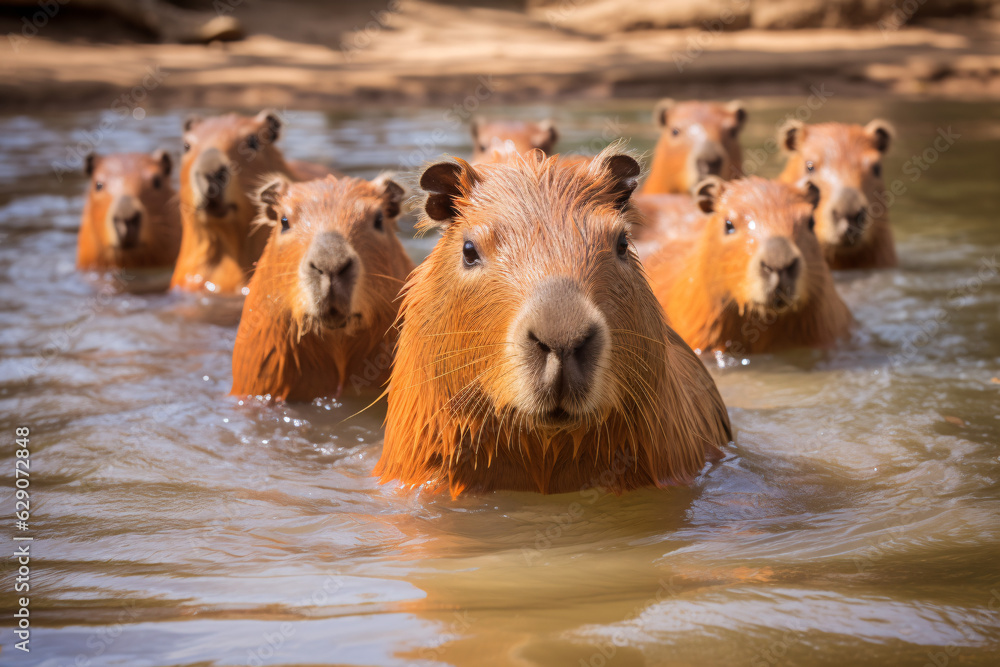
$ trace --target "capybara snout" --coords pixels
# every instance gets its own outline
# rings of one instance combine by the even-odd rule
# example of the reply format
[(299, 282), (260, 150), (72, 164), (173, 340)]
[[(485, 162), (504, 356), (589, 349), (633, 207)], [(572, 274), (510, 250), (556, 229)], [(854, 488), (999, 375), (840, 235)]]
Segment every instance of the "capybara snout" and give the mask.
[(235, 208), (235, 204), (227, 202), (226, 191), (232, 179), (228, 161), (222, 152), (216, 148), (212, 147), (199, 154), (191, 168), (190, 174), (191, 184), (195, 193), (195, 204), (197, 209), (206, 211), (212, 218), (223, 218), (231, 209)]
[(112, 214), (112, 222), (115, 232), (115, 241), (119, 247), (126, 250), (135, 248), (138, 244), (143, 216), (143, 210), (141, 202), (130, 196), (123, 196), (117, 201)]
[(524, 411), (535, 415), (542, 421), (560, 421), (566, 418), (579, 418), (595, 408), (593, 399), (606, 367), (610, 336), (604, 316), (584, 294), (575, 280), (567, 278), (550, 278), (537, 285), (512, 324), (509, 339), (512, 356), (515, 360), (522, 391), (517, 393)]
[(330, 231), (316, 235), (300, 268), (303, 283), (306, 287), (313, 316), (329, 328), (343, 327), (352, 313), (352, 299), (361, 267), (361, 262), (356, 252), (347, 239), (339, 231)]
[(777, 308), (795, 305), (801, 298), (802, 294), (800, 275), (803, 262), (801, 251), (786, 237), (771, 237), (766, 240), (758, 254), (755, 262), (751, 262), (751, 270), (758, 272), (757, 278), (758, 292), (756, 301), (762, 305)]

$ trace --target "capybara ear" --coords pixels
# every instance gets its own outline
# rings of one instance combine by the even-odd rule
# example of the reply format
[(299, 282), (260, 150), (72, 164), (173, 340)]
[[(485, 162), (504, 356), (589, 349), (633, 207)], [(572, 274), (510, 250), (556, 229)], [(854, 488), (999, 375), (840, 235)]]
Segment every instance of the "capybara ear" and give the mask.
[(865, 132), (872, 138), (874, 146), (879, 152), (884, 153), (888, 150), (895, 133), (893, 126), (886, 121), (879, 119), (874, 119), (865, 126)]
[(777, 139), (780, 146), (785, 150), (789, 152), (794, 152), (798, 150), (802, 143), (805, 137), (806, 127), (804, 123), (796, 119), (788, 119), (779, 129), (777, 135)]
[(371, 182), (381, 189), (385, 208), (385, 213), (388, 217), (393, 218), (399, 215), (402, 202), (406, 194), (404, 188), (393, 180), (392, 181), (393, 174), (386, 173), (379, 176)]
[(614, 197), (613, 201), (620, 210), (625, 207), (638, 184), (638, 177), (642, 171), (638, 162), (632, 157), (626, 154), (613, 154), (603, 159), (602, 166), (610, 178), (612, 185), (611, 192)]
[(534, 143), (537, 147), (544, 147), (550, 151), (554, 146), (558, 140), (559, 134), (552, 119), (544, 119), (539, 125), (539, 132)]
[(654, 123), (658, 128), (662, 128), (666, 127), (670, 110), (677, 104), (672, 98), (664, 98), (659, 101), (654, 108), (653, 117)]
[(84, 169), (85, 173), (88, 177), (92, 176), (96, 166), (98, 158), (95, 153), (92, 152), (87, 154), (84, 160)]
[(152, 153), (152, 156), (155, 161), (159, 163), (161, 172), (164, 177), (169, 177), (172, 170), (172, 159), (169, 153), (162, 149), (158, 149)]
[(186, 132), (190, 131), (197, 125), (202, 122), (203, 118), (198, 115), (190, 115), (185, 118), (183, 126), (183, 130)]
[(744, 104), (741, 100), (733, 100), (726, 104), (726, 110), (732, 113), (735, 121), (734, 130), (734, 134), (738, 134), (743, 128), (747, 119), (747, 113)]
[(429, 193), (425, 206), (425, 212), (431, 220), (442, 222), (451, 220), (459, 213), (454, 200), (462, 195), (461, 184), (464, 179), (471, 183), (477, 180), (477, 176), (470, 165), (463, 161), (437, 163), (427, 168), (423, 173), (420, 180), (420, 187)]
[(263, 125), (261, 134), (261, 138), (269, 142), (275, 142), (279, 138), (282, 125), (281, 119), (277, 111), (272, 109), (265, 109), (258, 113), (256, 117), (257, 122)]
[(711, 213), (715, 211), (718, 200), (721, 196), (726, 186), (725, 182), (717, 176), (711, 175), (699, 182), (692, 190), (692, 195), (696, 200), (698, 207), (705, 213)]
[(264, 214), (266, 218), (272, 221), (277, 221), (279, 217), (277, 207), (282, 197), (288, 192), (289, 182), (284, 176), (276, 176), (269, 179), (264, 186), (259, 189), (257, 195), (259, 210)]
[(821, 194), (820, 190), (816, 184), (811, 181), (806, 181), (803, 187), (803, 194), (806, 199), (814, 209), (818, 206), (820, 200)]

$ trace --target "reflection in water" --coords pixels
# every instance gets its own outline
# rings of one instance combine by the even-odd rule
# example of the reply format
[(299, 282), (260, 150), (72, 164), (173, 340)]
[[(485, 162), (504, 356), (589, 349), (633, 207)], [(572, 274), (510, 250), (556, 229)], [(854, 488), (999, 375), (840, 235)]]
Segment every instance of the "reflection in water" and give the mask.
[[(73, 271), (74, 247), (85, 177), (54, 178), (51, 164), (65, 158), (76, 128), (96, 125), (96, 113), (0, 119), (0, 318), (0, 401), (4, 434), (21, 425), (31, 426), (34, 551), (32, 665), (318, 664), (600, 665), (713, 664), (996, 664), (1000, 657), (1000, 576), (997, 572), (1000, 301), (995, 178), (1000, 137), (988, 105), (897, 104), (833, 99), (813, 120), (890, 118), (900, 134), (884, 172), (906, 188), (890, 208), (902, 262), (899, 270), (838, 275), (838, 285), (861, 324), (852, 342), (837, 350), (736, 359), (710, 358), (739, 437), (729, 456), (688, 488), (613, 496), (594, 490), (558, 496), (506, 493), (452, 499), (379, 487), (369, 475), (379, 454), (384, 407), (357, 401), (274, 406), (227, 397), (239, 301), (178, 294), (113, 294)], [(328, 162), (362, 177), (408, 164), (428, 132), (443, 125), (442, 110), (291, 115), (283, 146), (295, 158)], [(645, 101), (507, 110), (516, 115), (559, 118), (563, 150), (589, 145), (611, 124), (647, 151), (656, 136)], [(182, 114), (167, 114), (118, 128), (99, 150), (147, 150), (176, 144)], [(793, 100), (752, 103), (746, 145), (762, 149)], [(949, 124), (961, 137), (916, 176), (903, 168)], [(465, 129), (451, 128), (433, 152), (469, 153)], [(409, 252), (419, 260), (435, 242), (430, 236), (406, 241)], [(0, 504), (12, 508), (12, 480), (6, 472)], [(777, 174), (781, 156), (770, 155), (763, 172)], [(14, 655), (10, 632), (2, 634), (3, 656)], [(5, 608), (14, 607), (12, 585), (0, 592)]]

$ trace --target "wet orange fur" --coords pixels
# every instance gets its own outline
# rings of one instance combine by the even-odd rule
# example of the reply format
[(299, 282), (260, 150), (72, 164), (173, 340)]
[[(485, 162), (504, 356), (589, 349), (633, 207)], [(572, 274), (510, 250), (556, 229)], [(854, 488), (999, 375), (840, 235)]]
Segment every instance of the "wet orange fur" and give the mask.
[[(662, 194), (666, 193), (687, 194), (704, 176), (693, 173), (689, 161), (698, 141), (703, 137), (717, 144), (726, 158), (723, 172), (718, 175), (725, 179), (736, 179), (741, 175), (742, 155), (738, 136), (746, 117), (739, 102), (721, 103), (697, 101), (675, 102), (663, 99), (654, 112), (654, 120), (661, 128), (661, 133), (656, 145), (648, 176), (641, 189), (641, 194)], [(672, 134), (676, 128), (678, 135)]]
[[(795, 347), (829, 347), (849, 335), (854, 319), (837, 292), (815, 236), (807, 227), (812, 207), (801, 192), (779, 182), (752, 177), (727, 183), (714, 212), (706, 216), (700, 233), (688, 240), (671, 243), (648, 260), (647, 266), (654, 293), (664, 309), (669, 323), (691, 347), (699, 351), (728, 351), (734, 354), (772, 352)], [(796, 309), (780, 313), (748, 303), (749, 286), (747, 277), (753, 254), (767, 235), (782, 236), (791, 240), (801, 253), (806, 268), (802, 271), (806, 293), (805, 301)], [(734, 222), (736, 234), (725, 234), (725, 219)], [(748, 228), (752, 220), (756, 229)]]
[[(891, 130), (886, 123), (875, 121), (868, 127), (838, 123), (824, 123), (812, 125), (797, 124), (796, 148), (788, 152), (788, 160), (778, 180), (794, 184), (807, 179), (820, 188), (821, 198), (816, 217), (816, 231), (828, 263), (834, 269), (875, 269), (896, 267), (898, 262), (887, 209), (877, 197), (886, 191), (882, 177), (873, 173), (872, 166), (881, 163), (883, 152), (878, 149), (878, 142), (870, 128), (879, 124)], [(829, 227), (833, 224), (830, 212), (830, 194), (838, 183), (859, 189), (880, 214), (872, 216), (869, 226), (853, 246), (826, 241)], [(807, 173), (806, 162), (813, 162), (814, 170)], [(784, 145), (784, 137), (779, 135), (779, 143)], [(788, 131), (785, 127), (780, 135)]]
[[(78, 235), (77, 268), (83, 270), (144, 269), (172, 269), (178, 255), (181, 237), (180, 215), (169, 173), (164, 173), (161, 157), (155, 154), (128, 153), (92, 157), (92, 171)], [(120, 247), (109, 217), (117, 199), (123, 196), (132, 197), (142, 207), (143, 215), (138, 247), (126, 249)]]
[(527, 121), (493, 121), (475, 118), (471, 126), (473, 142), (472, 164), (503, 161), (508, 153), (512, 152), (523, 155), (534, 149), (542, 150), (546, 155), (551, 155), (558, 137), (558, 132), (550, 121), (535, 122)]
[[(287, 162), (280, 150), (268, 136), (268, 123), (265, 111), (253, 118), (234, 114), (196, 120), (187, 127), (184, 136), (186, 148), (182, 159), (180, 179), (181, 214), (183, 229), (180, 253), (170, 287), (194, 291), (205, 290), (217, 293), (238, 293), (246, 284), (268, 238), (266, 230), (252, 228), (256, 208), (251, 196), (267, 174), (281, 174), (292, 180), (305, 180), (331, 173), (324, 166)], [(225, 156), (237, 172), (225, 191), (232, 207), (225, 219), (212, 218), (198, 208), (196, 191), (192, 181), (192, 169), (199, 155), (209, 148), (216, 148)], [(259, 144), (257, 150), (249, 143), (250, 137)]]
[[(600, 485), (619, 493), (640, 487), (688, 483), (732, 436), (727, 413), (711, 375), (690, 348), (667, 326), (634, 252), (621, 259), (612, 248), (620, 233), (636, 222), (637, 212), (631, 204), (615, 205), (616, 187), (603, 161), (614, 153), (609, 149), (589, 163), (532, 155), (474, 167), (458, 159), (462, 173), (457, 212), (428, 258), (414, 271), (404, 289), (400, 317), (402, 328), (389, 387), (384, 450), (373, 474), (383, 482), (394, 480), (455, 494), (506, 489), (558, 494)], [(516, 388), (505, 341), (512, 322), (532, 285), (556, 275), (576, 280), (607, 320), (612, 340), (605, 387), (615, 398), (585, 419), (558, 429), (541, 425), (532, 415), (513, 408)], [(493, 269), (474, 278), (462, 274), (462, 250), (465, 234), (473, 234)], [(434, 224), (425, 214), (423, 226)]]
[[(413, 265), (397, 236), (398, 202), (387, 202), (381, 183), (352, 178), (328, 178), (289, 185), (276, 208), (290, 220), (289, 230), (283, 233), (280, 224), (274, 225), (250, 285), (233, 354), (233, 395), (270, 395), (272, 399), (306, 401), (318, 397), (338, 397), (345, 386), (353, 391), (381, 391), (389, 372), (396, 331), (392, 326), (398, 311), (397, 295)], [(350, 243), (363, 265), (352, 300), (353, 309), (362, 316), (335, 330), (315, 326), (301, 305), (306, 296), (298, 274), (311, 242), (320, 232), (338, 232)], [(374, 215), (380, 211), (384, 214), (383, 230), (373, 228)]]

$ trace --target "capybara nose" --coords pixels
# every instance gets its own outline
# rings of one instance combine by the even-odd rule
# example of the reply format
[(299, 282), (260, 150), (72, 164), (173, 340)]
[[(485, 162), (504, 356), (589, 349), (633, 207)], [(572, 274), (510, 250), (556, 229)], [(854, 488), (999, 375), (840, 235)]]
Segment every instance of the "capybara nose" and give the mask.
[(112, 216), (112, 222), (118, 246), (123, 249), (133, 248), (138, 244), (142, 219), (142, 213), (130, 197), (123, 197), (115, 205)]
[(550, 279), (537, 288), (525, 306), (515, 328), (514, 337), (519, 353), (519, 362), (524, 372), (524, 377), (546, 412), (566, 411), (585, 399), (593, 387), (609, 344), (607, 327), (600, 313), (581, 292), (574, 281), (567, 279)]
[(327, 232), (315, 238), (309, 252), (307, 265), (316, 307), (319, 313), (334, 322), (344, 320), (351, 314), (351, 301), (360, 271), (360, 263), (352, 247), (341, 234), (334, 232)]
[(844, 238), (848, 243), (852, 243), (859, 239), (866, 227), (867, 217), (867, 209), (863, 207), (848, 213), (844, 217), (847, 222), (847, 228), (844, 234)]
[(766, 290), (771, 295), (786, 300), (790, 299), (796, 292), (796, 286), (801, 270), (801, 259), (798, 253), (786, 239), (772, 237), (767, 240), (760, 256), (760, 270)]
[(201, 196), (202, 203), (200, 207), (215, 212), (224, 212), (225, 192), (230, 179), (230, 172), (223, 154), (216, 149), (210, 148), (199, 155), (193, 171), (195, 184), (198, 192)]

